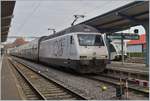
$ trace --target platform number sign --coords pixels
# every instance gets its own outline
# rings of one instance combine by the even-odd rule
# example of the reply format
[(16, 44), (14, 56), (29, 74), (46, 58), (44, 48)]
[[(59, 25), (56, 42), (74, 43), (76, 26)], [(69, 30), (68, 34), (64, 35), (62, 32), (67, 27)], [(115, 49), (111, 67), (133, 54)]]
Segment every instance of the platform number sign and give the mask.
[(124, 39), (133, 40), (139, 40), (139, 35), (135, 34), (136, 35), (126, 35), (125, 34)]
[(113, 39), (122, 39), (123, 38), (125, 40), (139, 40), (139, 36), (140, 37), (138, 34), (132, 33), (133, 34), (129, 33), (110, 33), (112, 34), (108, 34), (108, 38)]

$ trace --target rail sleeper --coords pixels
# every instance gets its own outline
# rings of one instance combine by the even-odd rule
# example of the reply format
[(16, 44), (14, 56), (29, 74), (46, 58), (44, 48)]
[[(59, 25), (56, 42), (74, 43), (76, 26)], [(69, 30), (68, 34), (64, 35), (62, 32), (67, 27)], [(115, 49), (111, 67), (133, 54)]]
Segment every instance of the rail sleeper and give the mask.
[[(53, 98), (53, 100), (64, 99), (62, 100), (69, 99), (78, 99), (80, 98), (75, 95), (75, 97), (73, 94), (66, 90), (62, 88), (56, 84), (44, 78), (40, 75), (31, 70), (23, 65), (20, 64), (16, 62), (17, 63), (15, 63), (19, 70), (22, 71), (23, 74), (39, 93), (40, 91), (40, 93), (44, 98), (48, 100), (52, 100)], [(32, 95), (31, 96), (32, 98)]]

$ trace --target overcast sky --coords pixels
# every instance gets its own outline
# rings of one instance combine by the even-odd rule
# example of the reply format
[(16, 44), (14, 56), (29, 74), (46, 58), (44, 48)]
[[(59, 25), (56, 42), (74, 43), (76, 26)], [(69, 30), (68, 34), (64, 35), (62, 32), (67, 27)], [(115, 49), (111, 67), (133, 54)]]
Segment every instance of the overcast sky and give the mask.
[[(79, 23), (95, 17), (96, 16), (100, 15), (114, 9), (124, 5), (133, 1), (134, 0), (113, 0), (115, 1), (109, 0), (40, 0), (42, 1), (34, 0), (22, 0), (20, 1), (16, 1), (16, 3), (14, 11), (14, 16), (11, 23), (11, 27), (9, 32), (9, 36), (34, 36), (38, 37), (51, 34), (53, 32), (48, 32), (48, 28), (55, 28), (57, 32), (58, 31), (62, 30), (70, 26), (72, 22), (74, 19), (73, 15), (78, 14), (86, 15), (85, 16), (85, 18), (81, 18), (75, 23)], [(143, 28), (141, 26), (137, 27), (140, 29), (140, 33), (145, 33)], [(8, 42), (13, 41), (13, 39), (7, 39)], [(129, 31), (131, 31), (135, 28), (133, 28)]]

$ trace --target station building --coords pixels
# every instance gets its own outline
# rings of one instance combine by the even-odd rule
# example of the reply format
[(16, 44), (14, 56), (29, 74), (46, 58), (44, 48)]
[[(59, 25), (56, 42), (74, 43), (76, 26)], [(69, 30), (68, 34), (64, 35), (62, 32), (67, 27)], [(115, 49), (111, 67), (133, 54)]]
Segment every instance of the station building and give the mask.
[(144, 53), (146, 46), (146, 42), (145, 38), (146, 40), (145, 34), (141, 34), (139, 40), (132, 40), (128, 41), (127, 46), (127, 52), (130, 53), (136, 53), (134, 52), (139, 53)]

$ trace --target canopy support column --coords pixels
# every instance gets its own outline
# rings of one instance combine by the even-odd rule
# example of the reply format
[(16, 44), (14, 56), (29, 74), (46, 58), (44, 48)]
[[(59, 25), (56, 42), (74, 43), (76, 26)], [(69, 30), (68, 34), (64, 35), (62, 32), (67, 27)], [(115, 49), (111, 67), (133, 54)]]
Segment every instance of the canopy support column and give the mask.
[(149, 67), (149, 61), (150, 63), (149, 58), (149, 54), (150, 56), (149, 52), (149, 48), (150, 46), (149, 41), (150, 37), (149, 32), (149, 21), (146, 21), (146, 22), (142, 24), (145, 29), (146, 33), (146, 48), (145, 52), (146, 50), (145, 55), (145, 61), (146, 67)]

